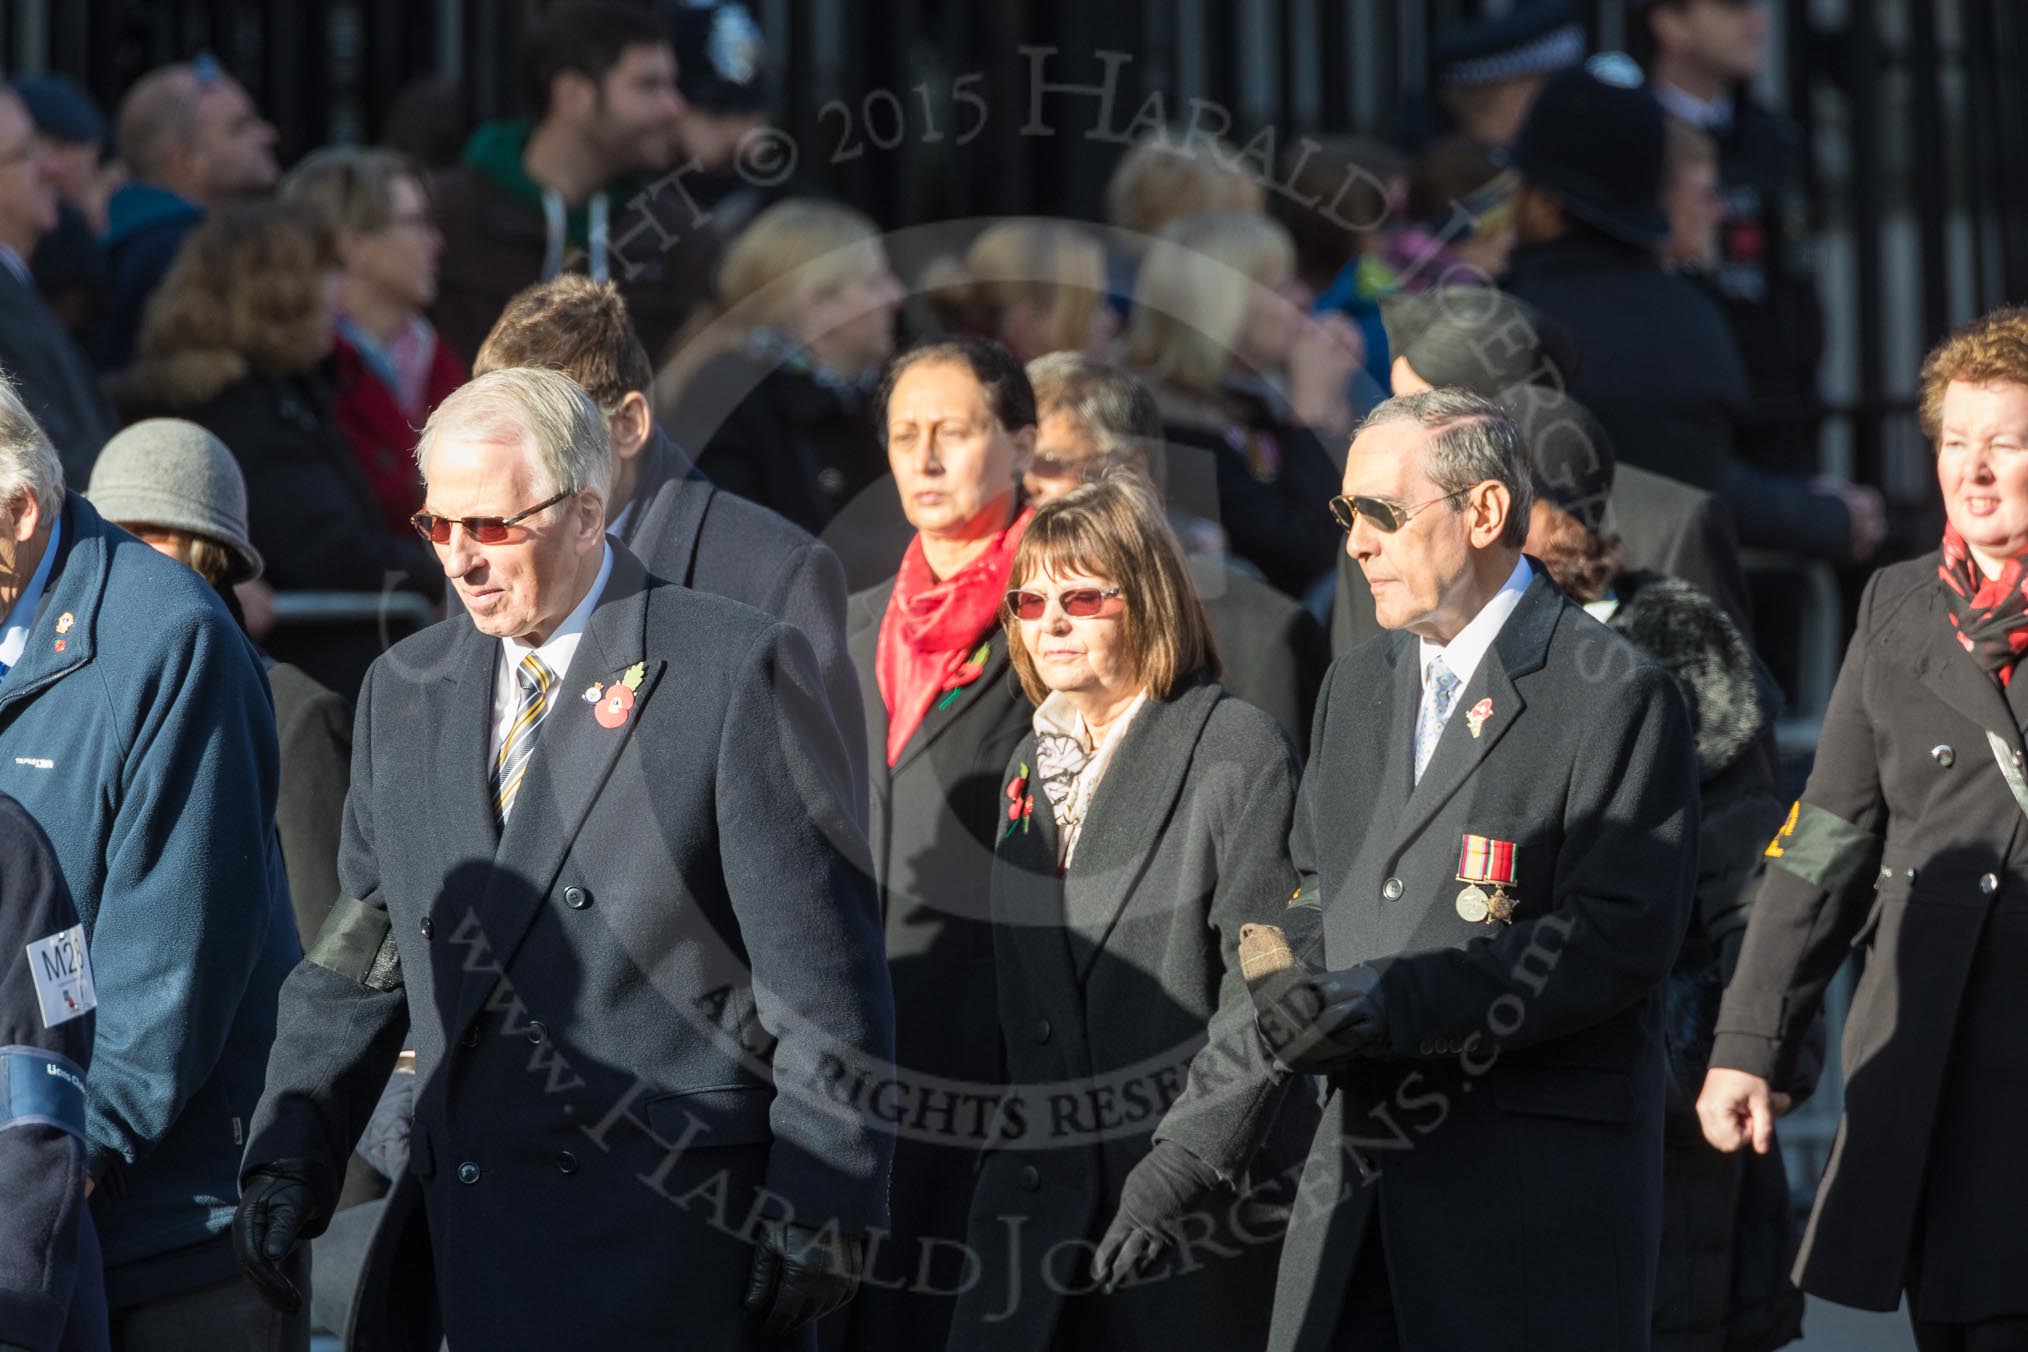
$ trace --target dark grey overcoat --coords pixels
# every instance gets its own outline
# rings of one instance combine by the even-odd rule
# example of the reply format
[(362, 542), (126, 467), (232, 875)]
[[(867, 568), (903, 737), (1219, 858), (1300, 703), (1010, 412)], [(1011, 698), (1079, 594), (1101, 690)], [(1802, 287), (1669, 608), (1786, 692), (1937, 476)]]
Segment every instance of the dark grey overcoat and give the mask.
[(2028, 1173), (2021, 1142), (2028, 1125), (2028, 1046), (2019, 1033), (2028, 1005), (2028, 832), (2008, 775), (2020, 772), (2028, 683), (2018, 671), (2006, 692), (1955, 640), (1934, 553), (1880, 570), (1869, 583), (1827, 713), (1812, 773), (1795, 813), (1773, 841), (1734, 977), (1720, 1010), (1712, 1062), (1786, 1081), (1828, 982), (1853, 950), (1866, 956), (1842, 1035), (1845, 1111), (1795, 1267), (1796, 1282), (1810, 1293), (1860, 1308), (1895, 1309), (1906, 1286), (1919, 1319), (1960, 1324), (2028, 1313)]
[(989, 653), (980, 676), (961, 688), (946, 708), (932, 709), (892, 768), (887, 763), (888, 715), (875, 677), (878, 633), (893, 587), (892, 580), (850, 599), (847, 643), (863, 694), (870, 784), (868, 831), (881, 905), (897, 1017), (893, 1230), (874, 1253), (875, 1282), (847, 1308), (839, 1331), (844, 1346), (874, 1352), (941, 1351), (957, 1295), (969, 1276), (962, 1254), (978, 1149), (984, 1144), (1002, 1082), (989, 897), (994, 845), (1005, 822), (1004, 769), (1017, 744), (1028, 734), (1034, 708), (1018, 687), (1008, 659), (1005, 634), (996, 626), (984, 637)]
[[(1286, 843), (1298, 780), (1292, 751), (1277, 724), (1205, 680), (1140, 708), (1106, 770), (1067, 873), (1058, 876), (1059, 834), (1046, 799), (1038, 793), (1030, 817), (1004, 826), (992, 886), (1001, 1027), (1013, 1103), (982, 1165), (972, 1206), (970, 1245), (981, 1261), (981, 1280), (961, 1301), (948, 1346), (955, 1351), (1083, 1349), (1259, 1348), (1264, 1340), (1281, 1236), (1274, 1205), (1285, 1207), (1310, 1131), (1280, 1131), (1269, 1141), (1291, 1077), (1264, 1054), (1236, 954), (1241, 924), (1278, 921), (1296, 882)], [(1226, 1183), (1185, 1222), (1197, 1248), (1172, 1251), (1134, 1284), (1109, 1296), (1092, 1293), (1091, 1252), (1117, 1209), (1125, 1176), (1159, 1138), (1173, 1140), (1214, 1169)], [(1008, 777), (1035, 766), (1033, 735), (1016, 750)], [(1314, 1129), (1314, 1099), (1300, 1094), (1292, 1117)]]
[[(1400, 631), (1335, 662), (1321, 697), (1292, 840), (1292, 859), (1319, 901), (1327, 967), (1371, 966), (1386, 1015), (1387, 1050), (1336, 1073), (1286, 1241), (1270, 1348), (1331, 1349), (1347, 1280), (1370, 1221), (1379, 1223), (1404, 1352), (1624, 1352), (1647, 1347), (1661, 1222), (1662, 1062), (1658, 992), (1683, 936), (1697, 874), (1698, 774), (1686, 708), (1668, 673), (1564, 598), (1538, 563), (1528, 590), (1463, 689), (1421, 782), (1412, 782), (1412, 735), (1421, 688), (1418, 639)], [(1513, 924), (1468, 923), (1454, 908), (1466, 833), (1517, 844)]]
[[(848, 1105), (852, 1077), (878, 1074), (892, 1056), (892, 1009), (860, 834), (845, 800), (850, 776), (807, 643), (798, 631), (746, 606), (650, 579), (632, 556), (615, 547), (613, 571), (546, 718), (505, 833), (493, 826), (486, 753), (499, 645), (461, 615), (401, 642), (373, 664), (359, 703), (339, 876), (347, 893), (281, 994), (280, 1026), (245, 1165), (302, 1157), (324, 1168), (323, 1213), (405, 1039), (418, 1053), (411, 1171), (421, 1182), (445, 1331), (453, 1347), (763, 1347), (742, 1302), (757, 1212), (863, 1233), (885, 1225), (889, 1135)], [(618, 727), (603, 726), (581, 694), (641, 664), (636, 702)]]

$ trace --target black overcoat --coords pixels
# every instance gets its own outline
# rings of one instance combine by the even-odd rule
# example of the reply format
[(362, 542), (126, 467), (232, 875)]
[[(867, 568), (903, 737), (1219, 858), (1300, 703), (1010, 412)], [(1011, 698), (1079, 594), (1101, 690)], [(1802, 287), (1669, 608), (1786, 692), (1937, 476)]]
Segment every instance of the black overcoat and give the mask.
[[(615, 547), (613, 570), (546, 719), (505, 833), (494, 829), (485, 759), (499, 646), (462, 615), (399, 643), (374, 665), (360, 699), (339, 877), (348, 894), (282, 992), (280, 1026), (245, 1165), (302, 1157), (322, 1168), (322, 1214), (405, 1040), (417, 1053), (418, 1082), (410, 1167), (421, 1183), (446, 1334), (454, 1347), (762, 1347), (742, 1301), (755, 1216), (792, 1211), (795, 1220), (861, 1234), (885, 1225), (889, 1135), (854, 1110), (843, 1087), (892, 1061), (892, 1010), (860, 832), (846, 801), (850, 773), (801, 633), (746, 606), (651, 579), (632, 556)], [(605, 726), (582, 696), (595, 680), (609, 687), (640, 663), (636, 701), (618, 726)]]
[(984, 669), (942, 709), (932, 708), (892, 768), (887, 762), (888, 715), (875, 678), (878, 632), (893, 589), (892, 581), (851, 598), (847, 640), (862, 689), (871, 790), (868, 833), (879, 891), (897, 1019), (897, 1115), (903, 1119), (895, 1147), (892, 1232), (875, 1255), (876, 1285), (862, 1291), (846, 1313), (842, 1341), (854, 1349), (940, 1349), (969, 1266), (961, 1259), (978, 1151), (985, 1141), (1002, 1083), (989, 897), (994, 845), (1005, 822), (1004, 769), (1017, 744), (1029, 733), (1033, 708), (1013, 677), (1002, 629), (991, 629)]
[(2028, 1050), (2017, 1031), (2028, 1008), (2028, 833), (2011, 778), (2019, 775), (2028, 680), (2003, 688), (1956, 642), (1935, 553), (1881, 570), (1870, 581), (1827, 713), (1812, 773), (1795, 813), (1772, 843), (1735, 975), (1721, 1008), (1712, 1062), (1786, 1081), (1828, 982), (1853, 950), (1865, 958), (1842, 1037), (1845, 1110), (1794, 1271), (1809, 1293), (1859, 1308), (1895, 1309), (1906, 1286), (1920, 1319), (1963, 1323), (2028, 1313), (2020, 1272), (2028, 1259), (2028, 1177), (2020, 1142), (2028, 1117)]
[[(1057, 874), (1059, 834), (1047, 800), (1037, 793), (1031, 815), (1004, 827), (992, 882), (1001, 1033), (1014, 1100), (982, 1165), (972, 1207), (970, 1245), (981, 1261), (981, 1281), (961, 1300), (949, 1348), (1012, 1352), (1070, 1349), (1260, 1348), (1265, 1337), (1281, 1230), (1268, 1218), (1291, 1186), (1310, 1132), (1273, 1130), (1291, 1078), (1264, 1054), (1237, 956), (1239, 926), (1277, 920), (1297, 881), (1286, 848), (1298, 777), (1291, 747), (1275, 722), (1207, 680), (1143, 705), (1127, 729), (1093, 801), (1068, 872)], [(1089, 1267), (1094, 1246), (1117, 1211), (1126, 1175), (1158, 1139), (1174, 1140), (1218, 1173), (1224, 1185), (1182, 1223), (1193, 1238), (1112, 1296), (1093, 1294)], [(1036, 764), (1033, 735), (1015, 751), (1009, 779)]]
[[(1375, 969), (1388, 1033), (1385, 1053), (1336, 1073), (1285, 1245), (1270, 1348), (1331, 1348), (1344, 1289), (1369, 1219), (1380, 1224), (1403, 1352), (1646, 1348), (1661, 1224), (1662, 1062), (1657, 992), (1677, 953), (1697, 880), (1698, 777), (1687, 711), (1668, 673), (1566, 600), (1537, 564), (1534, 579), (1461, 693), (1422, 780), (1412, 783), (1413, 730), (1421, 689), (1418, 639), (1401, 631), (1339, 659), (1325, 682), (1292, 840), (1292, 859), (1320, 900), (1326, 965)], [(1466, 833), (1515, 843), (1518, 873), (1513, 924), (1468, 923), (1454, 908)]]
[(828, 703), (855, 770), (855, 803), (864, 798), (863, 724), (858, 685), (845, 644), (846, 585), (840, 562), (831, 549), (777, 513), (712, 483), (690, 460), (684, 451), (658, 427), (646, 446), (626, 520), (615, 534), (655, 577), (742, 602), (798, 627), (814, 650)]

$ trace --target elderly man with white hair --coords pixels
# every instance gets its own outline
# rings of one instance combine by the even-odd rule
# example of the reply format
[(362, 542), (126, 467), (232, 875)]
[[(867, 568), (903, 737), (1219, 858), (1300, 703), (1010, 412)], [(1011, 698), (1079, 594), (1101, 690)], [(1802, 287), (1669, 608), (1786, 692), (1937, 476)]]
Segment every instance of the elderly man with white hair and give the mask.
[[(0, 791), (17, 799), (48, 835), (81, 920), (92, 980), (63, 987), (51, 1017), (73, 1017), (95, 1004), (97, 1025), (86, 1105), (86, 1153), (117, 1347), (236, 1348), (307, 1345), (307, 1326), (266, 1311), (238, 1279), (228, 1238), (240, 1146), (257, 1102), (275, 1022), (276, 995), (299, 950), (274, 829), (278, 755), (272, 707), (258, 658), (215, 593), (193, 573), (107, 521), (82, 496), (66, 491), (57, 454), (10, 386), (0, 379)], [(0, 963), (30, 962), (17, 948)]]
[(433, 414), (417, 450), (427, 492), (415, 525), (433, 544), (463, 612), (395, 646), (370, 669), (360, 698), (339, 871), (345, 894), (282, 994), (282, 1027), (246, 1157), (237, 1238), (247, 1276), (282, 1307), (301, 1297), (278, 1263), (330, 1219), (344, 1162), (407, 1038), (418, 1074), (410, 1172), (419, 1178), (445, 1335), (452, 1347), (804, 1347), (811, 1322), (852, 1295), (868, 1233), (885, 1225), (891, 1130), (863, 1112), (868, 1086), (892, 1077), (893, 1005), (846, 750), (830, 718), (815, 659), (801, 632), (753, 608), (655, 579), (604, 531), (612, 458), (601, 411), (568, 376), (533, 367), (497, 370), (466, 385)]

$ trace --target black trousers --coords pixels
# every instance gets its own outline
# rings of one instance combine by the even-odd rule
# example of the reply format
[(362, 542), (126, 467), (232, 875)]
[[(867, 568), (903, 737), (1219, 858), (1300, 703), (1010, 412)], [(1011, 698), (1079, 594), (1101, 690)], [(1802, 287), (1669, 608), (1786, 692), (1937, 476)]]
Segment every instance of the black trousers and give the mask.
[(1370, 1212), (1353, 1269), (1348, 1280), (1335, 1343), (1339, 1352), (1398, 1352), (1400, 1343), (1377, 1202)]
[[(237, 1274), (222, 1281), (142, 1304), (114, 1309), (111, 1313), (111, 1346), (114, 1352), (309, 1352), (308, 1300), (296, 1315), (285, 1315), (270, 1308), (250, 1283)], [(302, 1244), (288, 1260), (289, 1274), (301, 1292), (310, 1292), (309, 1246)]]

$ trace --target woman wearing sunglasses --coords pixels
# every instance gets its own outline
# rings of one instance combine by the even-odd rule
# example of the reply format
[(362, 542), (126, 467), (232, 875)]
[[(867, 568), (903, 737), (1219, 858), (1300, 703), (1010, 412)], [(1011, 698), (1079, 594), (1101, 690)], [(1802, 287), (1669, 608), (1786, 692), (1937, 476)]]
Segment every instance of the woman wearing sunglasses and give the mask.
[[(1275, 1125), (1286, 1076), (1264, 1059), (1236, 954), (1240, 924), (1276, 920), (1297, 882), (1286, 848), (1298, 777), (1293, 753), (1276, 723), (1222, 690), (1215, 642), (1183, 556), (1150, 485), (1117, 468), (1038, 509), (1017, 553), (1003, 617), (1020, 682), (1039, 707), (1007, 770), (992, 891), (999, 1020), (1014, 1100), (981, 1164), (968, 1239), (984, 1277), (961, 1302), (951, 1347), (1022, 1349), (1253, 1347), (1265, 1337), (1280, 1243), (1263, 1183), (1292, 1176), (1312, 1121)], [(1178, 1252), (1178, 1228), (1198, 1247)]]

